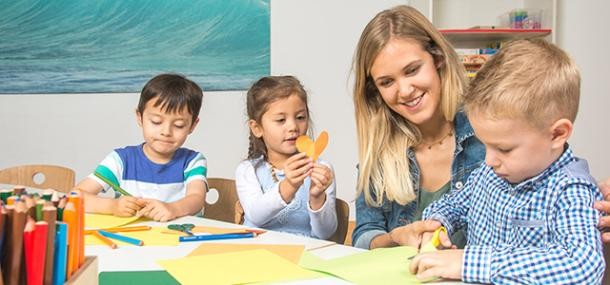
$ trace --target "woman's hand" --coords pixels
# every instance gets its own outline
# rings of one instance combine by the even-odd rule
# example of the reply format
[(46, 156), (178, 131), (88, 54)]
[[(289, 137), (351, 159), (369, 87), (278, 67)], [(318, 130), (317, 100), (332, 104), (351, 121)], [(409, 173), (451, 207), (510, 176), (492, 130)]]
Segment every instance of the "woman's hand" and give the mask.
[[(603, 229), (604, 228), (610, 228), (610, 216), (608, 216), (610, 213), (610, 177), (604, 181), (600, 182), (598, 186), (599, 186), (601, 192), (604, 198), (602, 201), (595, 201), (594, 207), (605, 214), (605, 216), (601, 217), (598, 226)], [(602, 239), (604, 243), (610, 243), (610, 232), (602, 233)]]

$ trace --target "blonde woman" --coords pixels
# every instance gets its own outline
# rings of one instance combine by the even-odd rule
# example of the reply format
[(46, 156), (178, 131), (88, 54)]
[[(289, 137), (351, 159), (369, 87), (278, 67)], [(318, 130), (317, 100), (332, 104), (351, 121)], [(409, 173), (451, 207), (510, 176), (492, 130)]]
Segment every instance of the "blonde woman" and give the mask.
[[(356, 203), (356, 227), (353, 234), (354, 246), (368, 249), (408, 244), (409, 234), (407, 225), (420, 219), (424, 208), (452, 189), (459, 191), (463, 186), (471, 171), (479, 167), (485, 156), (484, 146), (475, 138), (474, 133), (465, 115), (460, 109), (460, 98), (465, 87), (465, 73), (450, 44), (420, 12), (408, 6), (398, 6), (378, 13), (365, 27), (357, 46), (354, 62), (355, 77), (354, 100), (359, 146), (359, 176), (357, 185), (358, 195)], [(465, 241), (463, 232), (458, 232), (451, 237), (453, 244), (464, 247)]]

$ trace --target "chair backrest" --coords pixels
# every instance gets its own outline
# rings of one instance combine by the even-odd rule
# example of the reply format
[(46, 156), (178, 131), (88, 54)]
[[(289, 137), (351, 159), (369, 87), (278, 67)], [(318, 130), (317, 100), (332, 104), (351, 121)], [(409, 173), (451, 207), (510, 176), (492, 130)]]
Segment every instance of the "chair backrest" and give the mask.
[(233, 223), (235, 222), (235, 206), (238, 198), (235, 181), (231, 179), (217, 178), (207, 178), (209, 190), (215, 189), (218, 193), (218, 198), (215, 203), (211, 204), (206, 201), (203, 213), (203, 217)]
[(240, 200), (236, 201), (235, 206), (234, 212), (235, 214), (234, 219), (234, 223), (239, 224), (243, 224), (244, 222), (244, 215), (245, 213), (243, 208), (241, 205)]
[(346, 237), (348, 229), (349, 217), (349, 207), (348, 203), (341, 199), (336, 198), (336, 204), (337, 224), (337, 228), (334, 234), (327, 239), (335, 242), (339, 244), (344, 244)]
[(52, 188), (58, 191), (65, 192), (71, 191), (75, 185), (75, 173), (72, 169), (61, 166), (53, 165), (21, 165), (0, 170), (0, 183), (2, 183), (27, 186), (42, 189)]

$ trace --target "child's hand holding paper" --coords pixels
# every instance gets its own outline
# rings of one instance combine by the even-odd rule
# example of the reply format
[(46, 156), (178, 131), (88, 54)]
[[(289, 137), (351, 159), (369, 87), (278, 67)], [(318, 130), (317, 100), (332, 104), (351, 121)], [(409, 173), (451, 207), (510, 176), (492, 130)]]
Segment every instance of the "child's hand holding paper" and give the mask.
[(309, 137), (303, 135), (297, 138), (296, 144), (298, 151), (304, 153), (313, 160), (314, 164), (311, 172), (309, 175), (311, 179), (310, 192), (310, 205), (313, 210), (321, 208), (325, 201), (325, 197), (324, 193), (331, 184), (333, 180), (334, 174), (330, 168), (316, 162), (320, 155), (324, 150), (328, 144), (328, 132), (322, 131), (314, 143)]
[(113, 215), (120, 217), (131, 217), (137, 214), (143, 206), (138, 202), (138, 198), (131, 196), (124, 196), (124, 195), (114, 200), (115, 206), (113, 209)]

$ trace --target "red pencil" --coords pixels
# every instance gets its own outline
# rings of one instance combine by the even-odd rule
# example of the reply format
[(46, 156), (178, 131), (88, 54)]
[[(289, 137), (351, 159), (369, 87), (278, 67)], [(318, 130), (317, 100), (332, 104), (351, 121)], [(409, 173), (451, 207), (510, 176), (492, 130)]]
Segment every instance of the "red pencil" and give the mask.
[(37, 285), (42, 284), (44, 273), (44, 265), (46, 254), (46, 244), (48, 224), (43, 221), (36, 222), (31, 218), (29, 217), (24, 230), (24, 247), (27, 282), (28, 285)]
[(35, 253), (33, 263), (33, 279), (31, 282), (28, 278), (28, 284), (34, 284), (39, 285), (43, 284), (45, 267), (46, 255), (46, 248), (48, 227), (48, 223), (44, 221), (38, 221), (35, 226), (34, 239), (34, 246), (33, 248)]
[(34, 279), (33, 267), (34, 254), (35, 256), (34, 247), (34, 240), (35, 222), (33, 218), (27, 216), (27, 221), (25, 227), (23, 231), (23, 245), (25, 261), (26, 273), (28, 284), (34, 284), (29, 281)]

